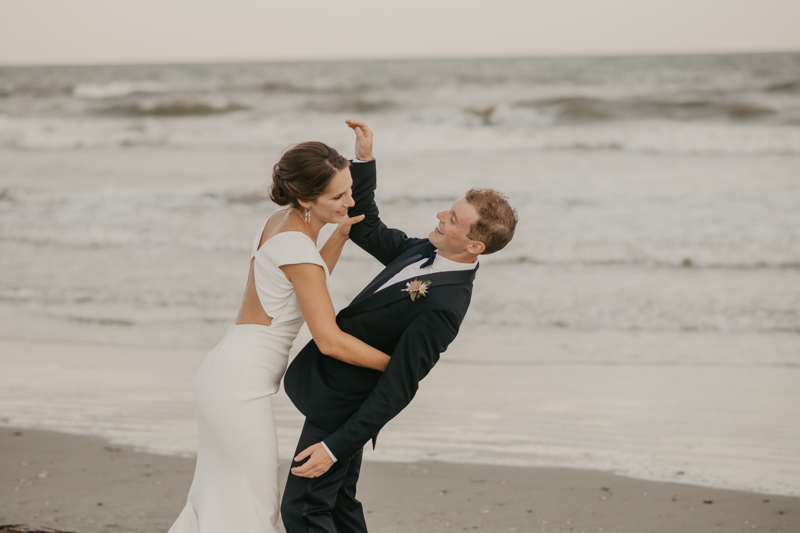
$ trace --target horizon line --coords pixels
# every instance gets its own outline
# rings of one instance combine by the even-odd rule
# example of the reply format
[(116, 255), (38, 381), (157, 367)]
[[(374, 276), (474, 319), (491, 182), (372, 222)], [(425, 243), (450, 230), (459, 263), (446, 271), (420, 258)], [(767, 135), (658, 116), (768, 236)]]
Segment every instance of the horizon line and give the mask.
[(0, 68), (37, 68), (62, 67), (145, 66), (243, 64), (325, 63), (386, 62), (435, 61), (490, 59), (506, 60), (529, 59), (579, 59), (669, 57), (708, 56), (742, 56), (800, 54), (800, 49), (776, 49), (772, 50), (740, 50), (718, 51), (700, 50), (692, 51), (634, 52), (570, 53), (509, 54), (421, 56), (345, 57), (252, 58), (202, 59), (173, 58), (162, 60), (124, 60), (116, 62), (50, 62), (8, 63), (0, 62)]

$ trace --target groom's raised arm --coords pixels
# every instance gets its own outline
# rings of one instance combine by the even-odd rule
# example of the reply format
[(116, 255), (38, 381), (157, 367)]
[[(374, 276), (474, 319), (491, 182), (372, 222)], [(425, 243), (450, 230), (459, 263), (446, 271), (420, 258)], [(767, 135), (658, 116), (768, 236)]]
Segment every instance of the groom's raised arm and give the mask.
[(420, 243), (423, 239), (409, 237), (400, 230), (387, 227), (380, 219), (378, 207), (375, 202), (375, 192), (377, 185), (376, 163), (374, 159), (368, 162), (355, 162), (351, 165), (350, 169), (353, 180), (352, 192), (355, 205), (349, 209), (348, 213), (351, 218), (363, 214), (365, 219), (351, 228), (350, 239), (360, 247), (380, 261), (383, 265), (387, 265), (410, 247)]
[(355, 204), (349, 211), (350, 218), (364, 214), (366, 218), (351, 229), (350, 239), (385, 265), (390, 263), (410, 247), (423, 241), (425, 239), (410, 238), (402, 231), (389, 228), (381, 221), (375, 199), (375, 192), (377, 184), (376, 164), (372, 154), (373, 144), (373, 133), (367, 124), (360, 120), (348, 119), (346, 122), (356, 135), (355, 154), (359, 160), (353, 162), (350, 169), (353, 180), (352, 194)]

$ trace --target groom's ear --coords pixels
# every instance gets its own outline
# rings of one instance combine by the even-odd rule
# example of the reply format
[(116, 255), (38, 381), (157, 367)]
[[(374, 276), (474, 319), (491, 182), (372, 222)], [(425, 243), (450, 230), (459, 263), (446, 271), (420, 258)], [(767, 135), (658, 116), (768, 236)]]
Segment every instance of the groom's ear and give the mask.
[(471, 241), (466, 250), (471, 254), (476, 255), (476, 256), (481, 254), (486, 250), (486, 245), (481, 241)]

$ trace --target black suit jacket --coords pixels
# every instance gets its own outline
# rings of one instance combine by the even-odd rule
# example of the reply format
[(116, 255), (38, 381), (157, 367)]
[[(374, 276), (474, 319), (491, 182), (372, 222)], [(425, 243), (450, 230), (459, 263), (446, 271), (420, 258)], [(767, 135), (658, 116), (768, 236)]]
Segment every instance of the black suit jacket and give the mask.
[(403, 281), (375, 293), (378, 288), (405, 267), (433, 251), (433, 245), (426, 239), (410, 238), (401, 231), (389, 228), (381, 222), (374, 198), (376, 183), (375, 161), (352, 165), (354, 207), (349, 210), (350, 217), (365, 213), (365, 220), (353, 226), (350, 239), (387, 267), (337, 316), (337, 323), (343, 331), (390, 355), (392, 359), (384, 372), (353, 366), (322, 354), (313, 341), (306, 345), (288, 368), (284, 383), (287, 394), (300, 411), (312, 422), (331, 433), (324, 441), (336, 458), (346, 459), (377, 435), (380, 429), (410, 403), (418, 388), (419, 381), (425, 377), (457, 334), (469, 305), (476, 270), (435, 273), (420, 277), (432, 281), (427, 296), (412, 301)]

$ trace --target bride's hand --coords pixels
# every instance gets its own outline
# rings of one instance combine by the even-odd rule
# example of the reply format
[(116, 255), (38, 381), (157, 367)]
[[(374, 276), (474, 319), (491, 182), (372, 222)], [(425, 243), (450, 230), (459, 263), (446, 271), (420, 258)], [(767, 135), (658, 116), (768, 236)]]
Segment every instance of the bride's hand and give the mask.
[(337, 229), (333, 232), (345, 240), (349, 239), (350, 230), (353, 225), (360, 222), (364, 220), (365, 216), (364, 214), (353, 217), (347, 217), (345, 220), (338, 224)]

